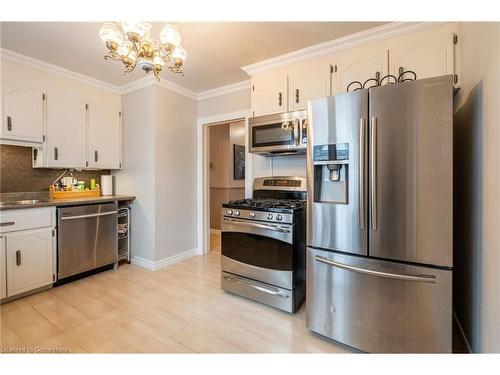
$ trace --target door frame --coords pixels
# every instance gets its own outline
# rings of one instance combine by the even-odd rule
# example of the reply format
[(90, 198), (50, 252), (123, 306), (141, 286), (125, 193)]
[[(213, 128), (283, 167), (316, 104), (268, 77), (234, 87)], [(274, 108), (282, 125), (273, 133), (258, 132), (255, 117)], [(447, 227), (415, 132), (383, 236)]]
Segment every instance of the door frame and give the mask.
[[(246, 132), (248, 129), (248, 119), (251, 115), (251, 110), (242, 110), (233, 112), (198, 118), (197, 123), (197, 217), (197, 235), (198, 239), (197, 251), (199, 255), (205, 255), (209, 253), (209, 239), (210, 231), (209, 218), (210, 208), (208, 171), (209, 161), (208, 126), (218, 125), (225, 123), (244, 120)], [(251, 196), (252, 180), (251, 172), (252, 170), (252, 160), (248, 145), (248, 137), (245, 135), (245, 197)]]

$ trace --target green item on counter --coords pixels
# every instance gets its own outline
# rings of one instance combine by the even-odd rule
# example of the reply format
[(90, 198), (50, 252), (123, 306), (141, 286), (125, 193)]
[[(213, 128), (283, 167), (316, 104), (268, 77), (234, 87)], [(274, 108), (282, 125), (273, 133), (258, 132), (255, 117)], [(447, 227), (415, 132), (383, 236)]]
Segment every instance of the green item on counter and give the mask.
[(91, 179), (90, 182), (90, 189), (92, 190), (96, 190), (96, 181), (95, 179)]
[(78, 181), (77, 190), (80, 191), (84, 191), (85, 189), (85, 181)]

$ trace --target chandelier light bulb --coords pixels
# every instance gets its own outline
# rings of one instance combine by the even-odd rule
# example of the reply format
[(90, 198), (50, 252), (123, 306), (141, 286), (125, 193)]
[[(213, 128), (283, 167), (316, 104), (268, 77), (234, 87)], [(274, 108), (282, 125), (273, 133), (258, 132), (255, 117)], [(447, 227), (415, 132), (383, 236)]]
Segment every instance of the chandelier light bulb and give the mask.
[(112, 23), (104, 23), (102, 27), (100, 28), (99, 35), (102, 41), (107, 45), (108, 49), (113, 50), (117, 50), (123, 39), (122, 33), (116, 24)]
[(167, 50), (172, 49), (180, 45), (181, 41), (181, 37), (176, 27), (172, 25), (168, 24), (166, 24), (162, 29), (160, 32), (160, 39), (162, 43), (166, 46)]
[(186, 55), (186, 50), (181, 46), (177, 46), (172, 53), (172, 57), (176, 65), (181, 65), (185, 62), (187, 54)]
[(152, 25), (146, 22), (121, 22), (121, 26), (123, 30), (131, 41), (137, 41), (141, 39), (150, 32)]

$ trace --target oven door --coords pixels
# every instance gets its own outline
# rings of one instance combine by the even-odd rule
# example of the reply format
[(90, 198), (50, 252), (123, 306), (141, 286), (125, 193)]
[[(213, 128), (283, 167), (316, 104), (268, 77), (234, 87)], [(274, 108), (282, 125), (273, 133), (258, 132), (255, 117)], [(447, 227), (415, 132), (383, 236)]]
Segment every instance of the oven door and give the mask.
[(222, 271), (246, 277), (279, 286), (283, 288), (292, 289), (293, 283), (294, 253), (293, 240), (293, 232), (294, 226), (290, 224), (275, 224), (223, 217), (222, 225)]
[(250, 122), (249, 131), (250, 153), (266, 154), (268, 155), (284, 153), (305, 151), (305, 146), (302, 141), (301, 130), (303, 120), (296, 118), (289, 119), (275, 116), (264, 116), (265, 118), (257, 118)]

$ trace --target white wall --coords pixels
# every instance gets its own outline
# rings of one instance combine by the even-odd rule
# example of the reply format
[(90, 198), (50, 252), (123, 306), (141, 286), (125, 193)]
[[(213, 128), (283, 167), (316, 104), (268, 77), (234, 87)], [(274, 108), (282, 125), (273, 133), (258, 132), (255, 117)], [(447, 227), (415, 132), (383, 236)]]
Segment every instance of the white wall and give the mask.
[(134, 261), (141, 263), (144, 259), (152, 264), (169, 259), (197, 247), (196, 156), (196, 116), (197, 110), (195, 101), (160, 87), (152, 86), (124, 95), (123, 100), (123, 170), (114, 172), (117, 194), (134, 194), (137, 198), (132, 208), (132, 256)]
[(155, 197), (155, 87), (147, 87), (123, 96), (123, 113), (122, 117), (123, 139), (123, 153), (122, 170), (111, 172), (115, 177), (115, 189), (117, 194), (136, 195), (136, 200), (132, 206), (131, 225), (132, 256), (139, 257), (154, 262), (156, 258), (156, 246), (155, 242), (156, 224), (155, 212), (157, 207)]
[(462, 87), (456, 98), (454, 126), (454, 210), (454, 309), (474, 352), (500, 352), (500, 233), (499, 229), (500, 217), (500, 149), (499, 145), (500, 135), (500, 23), (459, 23), (459, 33), (462, 43), (461, 59), (462, 65)]
[(197, 108), (196, 101), (174, 93), (163, 88), (156, 87), (156, 97), (155, 170), (156, 180), (155, 184), (156, 210), (156, 260), (165, 259), (196, 248), (197, 244), (197, 175), (197, 158), (196, 141)]
[(198, 118), (207, 117), (222, 114), (250, 109), (251, 95), (250, 89), (246, 90), (235, 92), (220, 96), (199, 101), (197, 106)]
[[(251, 170), (246, 170), (249, 174), (250, 184), (254, 177), (268, 176), (291, 175), (306, 176), (306, 159), (305, 155), (296, 156), (268, 157), (250, 154), (247, 156), (252, 158), (251, 165)], [(203, 100), (198, 102), (198, 118), (201, 118), (245, 110), (250, 111), (251, 105), (251, 95), (250, 90), (244, 90), (209, 99)]]

